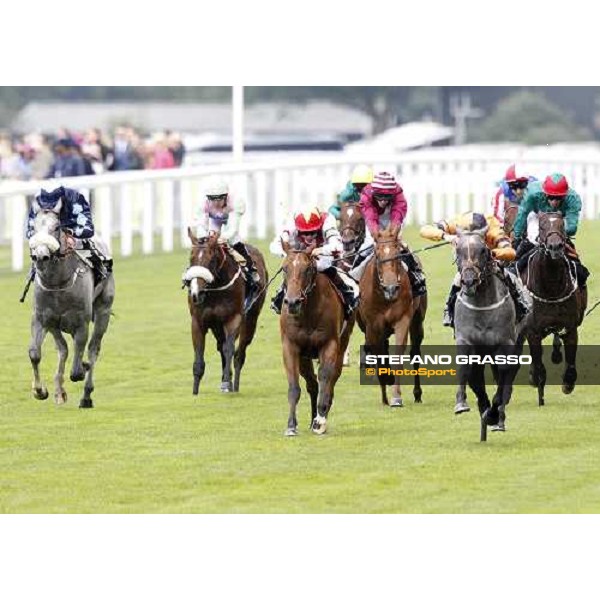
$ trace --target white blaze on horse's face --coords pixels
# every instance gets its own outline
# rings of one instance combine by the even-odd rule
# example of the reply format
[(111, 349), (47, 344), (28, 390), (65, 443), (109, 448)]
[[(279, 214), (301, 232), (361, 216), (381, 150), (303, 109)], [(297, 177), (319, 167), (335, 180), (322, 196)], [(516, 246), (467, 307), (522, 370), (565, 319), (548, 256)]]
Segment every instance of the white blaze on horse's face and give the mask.
[(57, 251), (60, 247), (57, 237), (57, 233), (60, 225), (58, 214), (55, 210), (39, 210), (34, 219), (34, 229), (35, 233), (30, 239), (29, 243), (32, 254), (36, 259), (41, 260), (48, 259), (52, 253)]
[(354, 209), (350, 208), (347, 211), (347, 215), (348, 217), (352, 217), (354, 213)]

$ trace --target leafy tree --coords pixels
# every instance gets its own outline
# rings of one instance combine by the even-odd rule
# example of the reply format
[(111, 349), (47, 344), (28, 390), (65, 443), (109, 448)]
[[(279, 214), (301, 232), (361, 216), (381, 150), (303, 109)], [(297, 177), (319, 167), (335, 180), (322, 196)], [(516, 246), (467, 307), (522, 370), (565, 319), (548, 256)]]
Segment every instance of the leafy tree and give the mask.
[(529, 91), (524, 90), (515, 93), (499, 102), (494, 112), (487, 118), (478, 124), (471, 125), (469, 140), (483, 142), (500, 141), (522, 142), (528, 144), (546, 144), (562, 142), (588, 140), (593, 136), (588, 129), (577, 126), (571, 117), (542, 95)]

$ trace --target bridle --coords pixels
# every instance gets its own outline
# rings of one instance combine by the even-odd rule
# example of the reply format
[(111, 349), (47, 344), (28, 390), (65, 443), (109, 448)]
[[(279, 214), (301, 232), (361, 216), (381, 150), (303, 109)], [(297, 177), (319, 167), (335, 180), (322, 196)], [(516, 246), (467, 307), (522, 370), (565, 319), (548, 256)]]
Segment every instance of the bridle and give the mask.
[[(345, 252), (350, 252), (359, 248), (364, 241), (366, 226), (364, 219), (362, 217), (359, 222), (360, 226), (345, 225), (340, 232), (341, 234)], [(344, 236), (345, 232), (350, 232), (354, 234), (354, 236), (351, 242), (344, 242)], [(359, 211), (358, 203), (354, 202), (355, 203), (349, 203), (348, 207), (353, 209)], [(353, 244), (353, 247), (346, 248), (347, 244)]]
[(510, 212), (518, 212), (519, 208), (519, 204), (513, 202), (509, 200), (504, 200), (504, 231), (509, 238), (513, 232), (514, 228), (514, 219), (509, 228), (507, 225), (507, 217)]
[[(393, 240), (379, 241), (376, 242), (375, 257), (376, 267), (376, 271), (379, 283), (382, 288), (385, 287), (382, 276), (380, 270), (380, 266), (385, 263), (399, 260), (401, 256), (401, 251), (387, 258), (378, 258), (376, 252), (378, 244), (392, 244), (390, 243), (398, 244), (398, 239), (391, 239)], [(398, 284), (400, 284), (400, 277), (398, 277)]]
[[(300, 304), (304, 304), (308, 298), (308, 297), (316, 285), (316, 278), (317, 270), (315, 257), (309, 256), (310, 263), (306, 271), (308, 278), (305, 288), (301, 288), (299, 300)], [(296, 254), (306, 254), (305, 250), (290, 250), (291, 253)], [(283, 268), (284, 276), (284, 282), (287, 283), (287, 266)]]
[(472, 288), (475, 289), (492, 273), (493, 263), (491, 260), (491, 254), (484, 241), (482, 241), (484, 248), (484, 262), (483, 266), (475, 262), (471, 256), (471, 248), (470, 239), (475, 239), (471, 236), (476, 236), (481, 239), (480, 235), (475, 232), (461, 234), (464, 236), (470, 236), (465, 238), (467, 242), (467, 258), (460, 258), (457, 251), (456, 261), (461, 277), (461, 285), (465, 284), (465, 274), (470, 271), (474, 274), (473, 280), (474, 282)]

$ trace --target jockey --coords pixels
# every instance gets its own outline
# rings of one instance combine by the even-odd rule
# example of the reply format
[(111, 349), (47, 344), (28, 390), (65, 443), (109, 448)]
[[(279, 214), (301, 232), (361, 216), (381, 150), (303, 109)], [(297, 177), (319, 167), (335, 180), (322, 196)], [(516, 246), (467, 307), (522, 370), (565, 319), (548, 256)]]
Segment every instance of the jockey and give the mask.
[(358, 165), (353, 169), (350, 180), (345, 187), (339, 194), (335, 204), (331, 205), (328, 212), (333, 215), (339, 221), (341, 205), (348, 202), (359, 202), (361, 193), (364, 188), (373, 181), (373, 170), (366, 165)]
[[(575, 190), (569, 187), (566, 177), (558, 172), (546, 177), (543, 183), (535, 182), (528, 186), (527, 192), (517, 215), (514, 226), (515, 243), (518, 243), (517, 254), (517, 268), (520, 272), (526, 263), (529, 256), (536, 246), (539, 219), (536, 213), (543, 212), (558, 212), (563, 215), (565, 223), (565, 233), (568, 239), (568, 245), (575, 249), (574, 244), (570, 238), (577, 233), (582, 205), (581, 199)], [(575, 262), (578, 284), (584, 288), (590, 271), (575, 257), (570, 257)], [(530, 221), (527, 225), (527, 237), (523, 237), (525, 230), (527, 218), (531, 212), (535, 213), (533, 234)]]
[[(326, 274), (340, 292), (344, 300), (345, 315), (347, 319), (358, 305), (359, 295), (359, 288), (357, 283), (345, 273), (333, 265), (332, 261), (337, 255), (341, 256), (343, 249), (342, 241), (333, 216), (322, 212), (315, 206), (295, 214), (293, 222), (281, 232), (271, 244), (270, 249), (273, 254), (284, 257), (285, 253), (282, 246), (282, 242), (289, 242), (295, 245), (297, 249), (304, 249), (316, 243), (316, 247), (311, 254), (316, 257), (316, 265), (317, 271)], [(282, 284), (272, 299), (271, 308), (280, 315), (285, 292), (285, 283)]]
[[(425, 238), (433, 241), (448, 240), (453, 240), (459, 229), (467, 231), (479, 231), (484, 234), (487, 247), (491, 250), (493, 257), (499, 261), (511, 261), (515, 259), (515, 252), (508, 237), (503, 230), (495, 216), (491, 215), (486, 217), (482, 214), (474, 212), (468, 212), (457, 216), (449, 221), (440, 221), (433, 226), (427, 225), (421, 228), (420, 235)], [(519, 279), (512, 273), (497, 263), (499, 270), (515, 304), (517, 324), (523, 319), (529, 310), (530, 302)], [(454, 326), (454, 310), (457, 296), (461, 286), (461, 275), (457, 271), (445, 306), (443, 321), (444, 326)]]
[(41, 210), (51, 210), (60, 205), (59, 216), (60, 224), (65, 236), (66, 245), (68, 249), (77, 250), (90, 250), (89, 259), (93, 268), (95, 284), (105, 279), (112, 270), (113, 260), (109, 249), (105, 242), (95, 233), (90, 207), (85, 197), (76, 190), (61, 186), (50, 192), (42, 189), (33, 202), (29, 211), (26, 237), (30, 240), (30, 246), (35, 243), (34, 233), (35, 235), (34, 223), (36, 214)]
[(260, 281), (260, 277), (253, 260), (239, 234), (239, 222), (245, 211), (245, 206), (243, 202), (232, 197), (227, 183), (219, 178), (211, 179), (205, 189), (205, 202), (201, 203), (196, 212), (194, 223), (198, 239), (206, 238), (212, 231), (219, 236), (219, 242), (227, 245), (235, 250), (245, 260), (246, 278), (245, 306), (249, 306)]
[[(391, 225), (401, 227), (407, 212), (407, 203), (401, 187), (397, 184), (394, 176), (387, 172), (383, 171), (375, 175), (372, 183), (366, 186), (361, 193), (360, 207), (365, 220), (367, 230), (374, 240), (380, 229), (384, 229)], [(406, 246), (406, 252), (402, 253), (401, 258), (406, 266), (412, 289), (413, 296), (420, 296), (426, 294), (426, 283), (424, 274), (419, 264)], [(351, 273), (354, 278), (359, 279), (368, 261), (365, 260), (362, 264), (355, 264)], [(370, 253), (369, 260), (374, 255)]]
[(505, 176), (500, 185), (492, 202), (493, 216), (495, 216), (501, 226), (504, 226), (504, 220), (505, 200), (516, 204), (520, 204), (523, 198), (529, 184), (537, 179), (517, 169), (515, 163), (507, 169)]

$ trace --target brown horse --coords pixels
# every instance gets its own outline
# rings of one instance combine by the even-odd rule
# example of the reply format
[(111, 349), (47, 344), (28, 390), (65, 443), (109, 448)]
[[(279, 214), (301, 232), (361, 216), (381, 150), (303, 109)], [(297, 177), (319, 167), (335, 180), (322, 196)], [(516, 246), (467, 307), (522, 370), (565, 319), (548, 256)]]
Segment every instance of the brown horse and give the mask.
[(360, 247), (365, 240), (366, 228), (365, 222), (358, 202), (347, 202), (342, 204), (340, 212), (340, 230), (345, 254), (355, 253)]
[[(326, 275), (317, 272), (316, 261), (311, 255), (312, 247), (304, 251), (291, 249), (288, 242), (281, 244), (286, 254), (282, 268), (286, 282), (286, 293), (280, 319), (283, 358), (288, 380), (288, 399), (290, 410), (285, 436), (296, 436), (298, 431), (296, 411), (300, 395), (299, 374), (304, 378), (311, 401), (311, 428), (314, 434), (324, 434), (327, 429), (327, 418), (333, 402), (335, 384), (341, 374), (343, 357), (354, 325), (354, 315), (345, 323), (342, 300)], [(319, 359), (318, 380), (315, 374), (312, 361), (315, 357)]]
[[(188, 234), (192, 242), (190, 266), (185, 275), (185, 280), (189, 287), (188, 303), (192, 322), (192, 336), (195, 358), (193, 365), (193, 394), (197, 396), (205, 368), (204, 352), (206, 333), (211, 330), (217, 341), (217, 346), (222, 362), (221, 392), (239, 392), (240, 374), (246, 358), (246, 351), (254, 336), (258, 318), (264, 302), (264, 294), (259, 296), (246, 315), (243, 311), (245, 287), (241, 267), (223, 245), (218, 243), (218, 236), (211, 234), (208, 238), (198, 239), (188, 228)], [(246, 245), (262, 281), (266, 283), (268, 276), (263, 256), (257, 249)], [(232, 359), (235, 371), (233, 385), (231, 379), (231, 370)]]
[(587, 288), (580, 288), (577, 283), (574, 264), (569, 261), (566, 254), (566, 237), (563, 216), (559, 213), (539, 213), (539, 246), (531, 254), (521, 269), (521, 279), (530, 292), (533, 300), (532, 310), (527, 319), (524, 330), (530, 347), (532, 362), (530, 373), (530, 383), (538, 389), (538, 404), (544, 406), (544, 388), (546, 380), (546, 371), (542, 359), (542, 340), (552, 332), (555, 336), (552, 360), (557, 364), (563, 360), (560, 351), (560, 338), (565, 348), (565, 368), (562, 389), (563, 393), (570, 394), (574, 389), (577, 376), (576, 361), (578, 338), (577, 328), (582, 322), (587, 305)]
[(514, 225), (519, 209), (519, 204), (509, 200), (505, 199), (504, 202), (504, 222), (503, 227), (504, 231), (509, 237), (511, 241), (514, 239)]
[[(379, 232), (376, 237), (374, 259), (369, 262), (360, 281), (361, 301), (357, 320), (361, 329), (365, 334), (365, 343), (371, 353), (385, 354), (389, 347), (388, 337), (394, 332), (396, 345), (400, 354), (404, 352), (409, 332), (411, 339), (411, 356), (420, 355), (420, 349), (424, 334), (423, 324), (427, 307), (427, 295), (413, 298), (409, 277), (399, 257), (404, 249), (398, 236), (399, 228), (395, 227)], [(386, 385), (395, 384), (391, 407), (403, 407), (400, 386), (397, 379), (392, 376), (378, 375), (381, 391), (383, 404), (388, 405)], [(415, 402), (420, 403), (422, 394), (419, 375), (415, 375), (413, 391)]]

